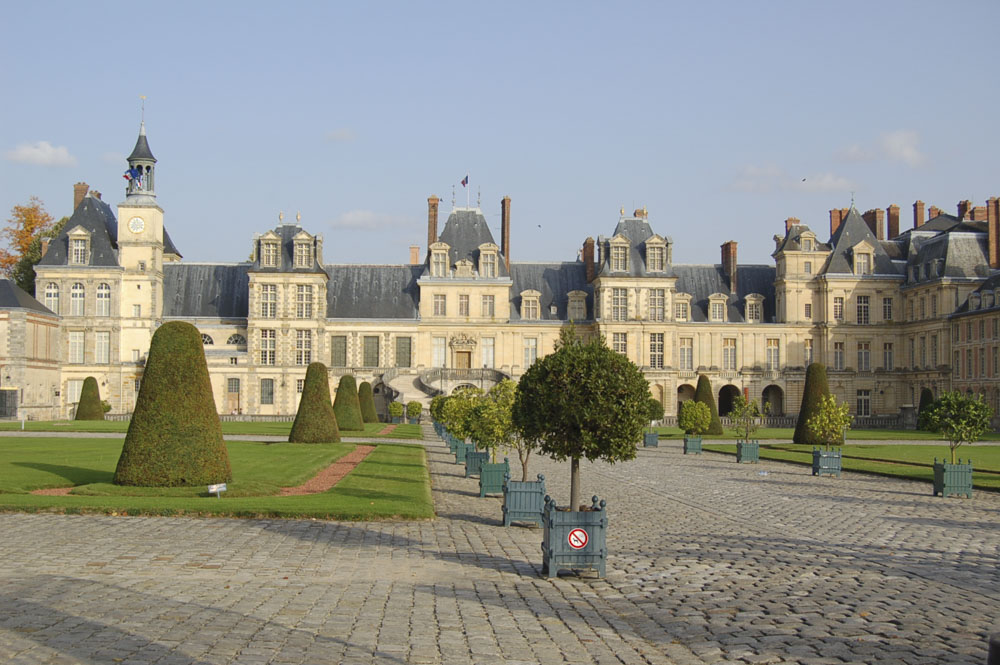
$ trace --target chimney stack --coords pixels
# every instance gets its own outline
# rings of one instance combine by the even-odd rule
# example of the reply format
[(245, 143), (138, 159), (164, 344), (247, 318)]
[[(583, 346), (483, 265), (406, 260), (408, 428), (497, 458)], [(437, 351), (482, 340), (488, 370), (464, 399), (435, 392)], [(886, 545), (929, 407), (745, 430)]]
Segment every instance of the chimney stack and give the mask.
[(992, 197), (987, 201), (988, 254), (989, 264), (991, 268), (1000, 268), (1000, 198)]
[(973, 208), (971, 215), (972, 221), (987, 221), (987, 206), (978, 206)]
[(968, 200), (964, 200), (959, 202), (957, 207), (959, 220), (970, 220), (973, 207), (972, 201)]
[(899, 234), (900, 209), (898, 205), (893, 204), (888, 207), (887, 231), (888, 233), (887, 238), (890, 240), (896, 238)]
[(511, 200), (509, 196), (505, 196), (501, 202), (501, 252), (503, 255), (506, 268), (509, 276), (510, 270), (510, 208)]
[(792, 226), (799, 225), (801, 221), (797, 218), (792, 217), (788, 217), (785, 221), (785, 226), (786, 234), (791, 230)]
[(89, 185), (83, 182), (79, 182), (74, 185), (74, 193), (73, 206), (72, 210), (75, 211), (86, 195), (89, 189)]
[(737, 295), (737, 242), (731, 240), (721, 244), (722, 256), (722, 269), (724, 274), (728, 280), (731, 293)]
[(90, 193), (91, 196), (99, 200), (101, 200), (101, 192), (100, 192), (96, 190), (92, 190)]
[(832, 209), (830, 212), (830, 234), (832, 239), (833, 236), (839, 228), (843, 220), (843, 211), (840, 209)]
[(46, 238), (41, 238), (41, 257), (44, 257), (46, 254), (50, 243), (50, 239)]
[(936, 206), (931, 206), (929, 209), (929, 219), (933, 219), (941, 214), (941, 209)]
[(409, 247), (410, 253), (410, 259), (409, 261), (411, 265), (420, 265), (419, 250), (419, 245), (412, 245)]
[(595, 240), (591, 237), (587, 237), (583, 244), (582, 257), (585, 269), (586, 279), (588, 283), (592, 283), (596, 275), (595, 250)]
[(863, 218), (869, 228), (877, 240), (884, 240), (884, 222), (885, 214), (882, 209), (873, 209), (865, 212)]
[(918, 228), (924, 224), (926, 220), (925, 213), (925, 206), (924, 202), (917, 200), (913, 205), (914, 224), (913, 227), (914, 229)]
[(428, 253), (432, 244), (436, 243), (438, 239), (437, 231), (438, 217), (438, 207), (440, 199), (435, 194), (427, 199), (428, 203)]

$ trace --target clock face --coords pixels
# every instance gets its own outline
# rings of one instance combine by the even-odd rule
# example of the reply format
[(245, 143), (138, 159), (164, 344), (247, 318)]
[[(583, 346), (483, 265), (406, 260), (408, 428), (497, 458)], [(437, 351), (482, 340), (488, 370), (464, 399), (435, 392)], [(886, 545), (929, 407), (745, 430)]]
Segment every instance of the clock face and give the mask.
[(141, 233), (144, 228), (144, 220), (140, 217), (134, 217), (129, 220), (128, 225), (129, 230), (135, 233)]

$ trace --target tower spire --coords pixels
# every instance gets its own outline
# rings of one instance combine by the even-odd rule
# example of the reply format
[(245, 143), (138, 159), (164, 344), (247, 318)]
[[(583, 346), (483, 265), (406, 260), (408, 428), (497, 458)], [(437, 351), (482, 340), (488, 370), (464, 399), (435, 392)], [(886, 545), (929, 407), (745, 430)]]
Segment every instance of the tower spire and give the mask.
[(145, 196), (155, 199), (154, 175), (156, 160), (149, 147), (144, 124), (144, 108), (145, 96), (140, 94), (141, 104), (141, 119), (139, 133), (134, 149), (127, 159), (128, 167), (123, 177), (127, 180), (126, 193), (127, 197)]

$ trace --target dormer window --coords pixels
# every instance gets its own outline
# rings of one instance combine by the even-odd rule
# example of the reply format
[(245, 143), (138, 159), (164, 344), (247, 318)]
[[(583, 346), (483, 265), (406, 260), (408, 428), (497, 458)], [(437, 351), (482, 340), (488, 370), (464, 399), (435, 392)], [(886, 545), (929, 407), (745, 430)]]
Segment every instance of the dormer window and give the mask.
[(980, 308), (980, 298), (979, 294), (972, 294), (970, 297), (970, 309), (976, 310)]
[(567, 316), (570, 321), (575, 321), (586, 320), (587, 316), (586, 307), (586, 293), (582, 291), (571, 291), (568, 295), (568, 301)]
[(521, 293), (521, 318), (524, 320), (538, 320), (540, 316), (540, 307), (539, 302), (541, 293), (534, 290), (526, 290)]
[(269, 267), (274, 268), (278, 267), (279, 247), (279, 243), (272, 241), (264, 241), (261, 245), (261, 252), (262, 256), (261, 263), (263, 267)]
[(68, 236), (69, 248), (68, 262), (72, 265), (86, 265), (89, 263), (90, 247), (90, 235), (88, 231), (78, 226), (69, 232)]
[(811, 238), (804, 238), (802, 242), (802, 250), (808, 252), (813, 250), (813, 243)]
[(691, 295), (684, 293), (678, 293), (674, 295), (674, 321), (683, 322), (691, 320), (690, 311), (690, 305)]
[(855, 256), (855, 274), (860, 275), (864, 275), (871, 274), (871, 255), (866, 253), (862, 253)]
[(311, 244), (307, 241), (296, 241), (294, 248), (294, 264), (296, 268), (308, 268), (312, 266), (312, 249)]
[(759, 294), (750, 294), (746, 296), (745, 314), (745, 318), (748, 323), (760, 323), (762, 319), (762, 310), (763, 296)]
[(480, 252), (479, 257), (479, 277), (492, 279), (497, 277), (498, 271), (498, 248), (494, 245), (487, 243), (479, 247)]
[(727, 318), (726, 306), (727, 298), (724, 294), (717, 293), (710, 296), (709, 301), (709, 320), (713, 322), (725, 322)]
[(648, 272), (661, 272), (665, 269), (666, 261), (666, 249), (665, 240), (655, 235), (646, 240), (645, 244), (646, 252), (646, 267)]
[(623, 241), (617, 242), (613, 240), (610, 249), (610, 270), (617, 272), (624, 272), (628, 270), (628, 245)]
[(448, 254), (449, 246), (445, 243), (434, 243), (431, 247), (431, 277), (444, 277), (448, 276), (449, 268), (449, 263)]

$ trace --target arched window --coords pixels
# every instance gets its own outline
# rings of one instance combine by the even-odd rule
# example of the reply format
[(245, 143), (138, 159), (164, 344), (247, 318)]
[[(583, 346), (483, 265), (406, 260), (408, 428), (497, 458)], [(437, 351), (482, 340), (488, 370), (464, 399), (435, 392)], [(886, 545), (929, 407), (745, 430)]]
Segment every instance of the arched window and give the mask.
[(49, 283), (45, 289), (45, 306), (53, 312), (57, 314), (59, 313), (59, 286), (55, 283)]
[(110, 316), (111, 302), (111, 287), (106, 283), (101, 283), (97, 289), (97, 316), (106, 317)]
[(71, 290), (71, 316), (83, 316), (84, 314), (85, 293), (84, 284), (77, 282), (72, 285)]
[(204, 346), (205, 345), (214, 345), (214, 341), (211, 336), (210, 336), (206, 334), (202, 334), (201, 337)]
[(247, 345), (247, 341), (245, 337), (239, 334), (233, 334), (228, 338), (227, 343), (228, 345), (245, 346)]

